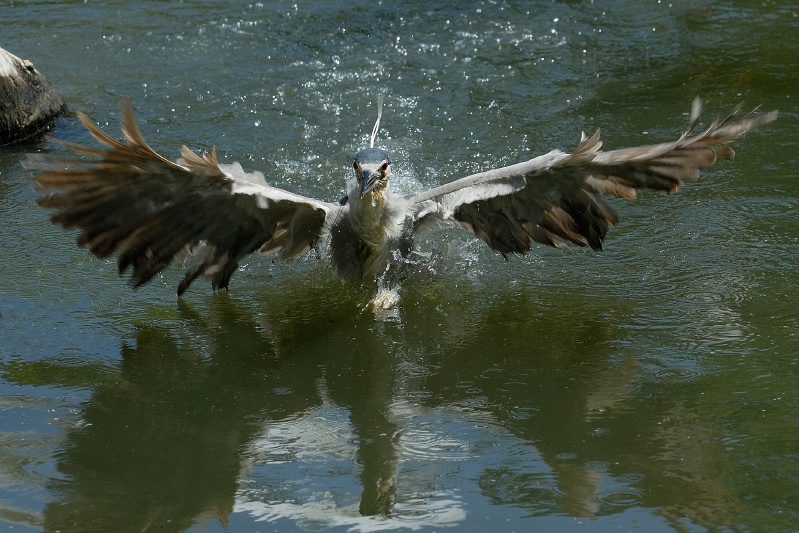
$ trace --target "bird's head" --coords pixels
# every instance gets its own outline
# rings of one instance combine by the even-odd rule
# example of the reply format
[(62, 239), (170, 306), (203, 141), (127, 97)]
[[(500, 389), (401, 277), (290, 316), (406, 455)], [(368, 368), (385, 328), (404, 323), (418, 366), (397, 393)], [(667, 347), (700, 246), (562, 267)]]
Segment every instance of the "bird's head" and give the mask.
[(375, 148), (365, 148), (356, 153), (353, 164), (358, 187), (360, 199), (370, 192), (381, 192), (386, 189), (391, 171), (391, 163), (389, 154), (383, 150)]

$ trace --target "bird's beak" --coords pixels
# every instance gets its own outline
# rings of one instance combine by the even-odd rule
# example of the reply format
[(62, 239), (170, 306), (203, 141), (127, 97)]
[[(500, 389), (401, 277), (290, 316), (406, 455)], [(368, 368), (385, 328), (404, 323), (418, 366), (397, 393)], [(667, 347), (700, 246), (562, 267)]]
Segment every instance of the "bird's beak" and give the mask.
[(363, 170), (361, 177), (361, 186), (360, 193), (361, 199), (368, 192), (373, 188), (378, 179), (378, 175), (367, 170)]

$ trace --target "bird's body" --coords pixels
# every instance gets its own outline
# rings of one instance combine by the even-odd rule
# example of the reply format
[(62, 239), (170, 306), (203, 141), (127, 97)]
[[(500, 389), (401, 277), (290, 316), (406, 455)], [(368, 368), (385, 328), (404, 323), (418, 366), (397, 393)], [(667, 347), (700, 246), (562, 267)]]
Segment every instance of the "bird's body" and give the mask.
[(375, 193), (363, 201), (345, 207), (345, 214), (330, 227), (330, 243), (333, 256), (333, 265), (338, 276), (358, 283), (378, 277), (387, 269), (396, 252), (406, 255), (410, 248), (411, 239), (407, 229), (409, 225), (409, 218), (403, 208), (406, 202), (402, 197), (386, 198), (391, 194)]
[[(388, 177), (390, 173), (390, 157), (384, 150), (369, 148), (358, 152), (354, 159), (355, 180), (350, 183), (346, 203), (342, 208), (342, 212), (330, 227), (331, 248), (334, 268), (340, 277), (359, 283), (369, 279), (375, 279), (386, 271), (397, 253), (406, 256), (410, 249), (412, 238), (412, 216), (408, 200), (393, 193), (388, 186)], [(368, 182), (373, 178), (373, 183)]]
[(214, 288), (226, 287), (241, 258), (255, 251), (276, 252), (288, 259), (299, 257), (324, 240), (329, 240), (332, 265), (337, 275), (358, 284), (375, 281), (410, 252), (414, 234), (435, 222), (451, 222), (471, 232), (503, 255), (528, 253), (534, 242), (555, 246), (570, 243), (601, 249), (608, 226), (617, 224), (616, 212), (602, 195), (633, 198), (638, 187), (672, 193), (684, 180), (698, 177), (699, 169), (734, 153), (727, 145), (748, 131), (777, 118), (775, 112), (762, 115), (748, 114), (736, 121), (735, 112), (723, 121), (715, 122), (703, 133), (692, 135), (698, 122), (700, 107), (695, 101), (688, 130), (674, 142), (603, 152), (598, 133), (583, 138), (573, 154), (556, 150), (525, 162), (465, 177), (408, 198), (397, 195), (390, 190), (391, 164), (389, 153), (372, 147), (359, 151), (354, 158), (354, 179), (350, 181), (345, 199), (339, 202), (324, 202), (269, 186), (261, 173), (245, 173), (239, 164), (220, 165), (213, 150), (201, 158), (183, 146), (182, 158), (174, 163), (156, 154), (145, 142), (136, 125), (129, 102), (122, 106), (122, 128), (126, 142), (112, 140), (84, 115), (78, 116), (94, 136), (109, 148), (99, 150), (62, 142), (78, 153), (95, 157), (92, 161), (78, 158), (56, 163), (51, 160), (32, 161), (31, 166), (45, 170), (35, 178), (38, 187), (51, 193), (39, 199), (39, 204), (55, 210), (52, 222), (81, 229), (77, 243), (101, 258), (117, 253), (120, 272), (132, 265), (134, 285), (144, 284), (178, 257), (191, 254), (193, 265), (177, 289), (180, 295), (199, 275), (210, 279)]

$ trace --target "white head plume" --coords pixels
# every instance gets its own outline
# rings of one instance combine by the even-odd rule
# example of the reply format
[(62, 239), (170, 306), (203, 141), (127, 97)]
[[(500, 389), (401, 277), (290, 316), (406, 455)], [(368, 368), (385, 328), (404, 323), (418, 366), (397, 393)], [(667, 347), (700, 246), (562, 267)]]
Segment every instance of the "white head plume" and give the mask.
[(376, 121), (373, 128), (370, 140), (370, 144), (369, 147), (373, 149), (376, 136), (379, 130), (380, 121), (382, 116), (383, 101), (383, 97), (381, 94), (378, 98), (378, 113)]

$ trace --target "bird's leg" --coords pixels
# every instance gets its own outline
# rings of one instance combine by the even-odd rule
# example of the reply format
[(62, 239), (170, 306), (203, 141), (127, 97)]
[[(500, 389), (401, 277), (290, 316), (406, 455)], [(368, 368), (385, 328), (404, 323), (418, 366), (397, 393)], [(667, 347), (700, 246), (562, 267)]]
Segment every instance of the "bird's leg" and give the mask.
[(364, 307), (364, 311), (368, 310), (377, 313), (390, 310), (398, 304), (400, 297), (398, 290), (395, 288), (397, 284), (391, 282), (394, 276), (390, 276), (392, 269), (392, 265), (390, 261), (385, 270), (378, 280), (377, 287), (377, 291), (371, 301)]
[(381, 312), (390, 310), (398, 304), (400, 298), (397, 290), (380, 287), (372, 300), (364, 306), (363, 311), (370, 311), (376, 314)]

